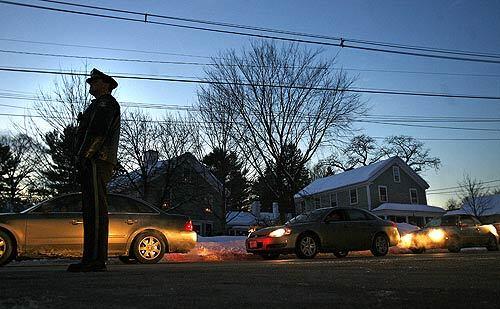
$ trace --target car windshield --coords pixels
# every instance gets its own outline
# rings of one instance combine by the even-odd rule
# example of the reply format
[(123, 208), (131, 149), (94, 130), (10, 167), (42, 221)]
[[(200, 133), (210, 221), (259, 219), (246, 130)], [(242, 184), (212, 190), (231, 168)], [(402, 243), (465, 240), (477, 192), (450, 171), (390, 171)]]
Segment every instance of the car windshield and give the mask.
[(319, 210), (315, 210), (301, 214), (293, 218), (287, 222), (286, 223), (286, 224), (290, 224), (306, 222), (313, 222), (318, 220), (324, 216), (331, 209), (317, 209)]
[(432, 220), (425, 225), (425, 227), (437, 227), (441, 226), (441, 218), (436, 218)]

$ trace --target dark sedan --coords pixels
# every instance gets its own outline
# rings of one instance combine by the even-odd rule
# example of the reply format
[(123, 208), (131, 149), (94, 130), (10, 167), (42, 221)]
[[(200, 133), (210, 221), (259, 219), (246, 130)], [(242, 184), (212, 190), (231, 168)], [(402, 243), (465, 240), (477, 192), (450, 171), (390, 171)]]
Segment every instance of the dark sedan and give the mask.
[(485, 247), (489, 250), (494, 251), (498, 250), (498, 233), (493, 225), (484, 225), (477, 219), (470, 215), (446, 215), (439, 218), (437, 218), (428, 223), (424, 228), (410, 233), (403, 236), (401, 242), (400, 246), (408, 248), (415, 253), (421, 253), (428, 249), (441, 248), (445, 248), (452, 252), (459, 252), (462, 248), (471, 247)]
[(246, 243), (247, 252), (260, 255), (265, 258), (276, 258), (283, 253), (295, 253), (297, 257), (306, 259), (313, 258), (318, 252), (330, 252), (339, 257), (345, 257), (349, 251), (366, 250), (370, 249), (373, 255), (382, 256), (387, 254), (390, 246), (396, 245), (401, 240), (396, 225), (392, 222), (384, 220), (362, 209), (349, 207), (335, 207), (333, 208), (323, 208), (301, 214), (287, 222), (284, 226), (277, 226), (258, 230), (249, 234)]
[[(53, 256), (76, 257), (81, 256), (83, 249), (83, 225), (81, 209), (81, 195), (76, 193), (62, 196), (45, 201), (21, 213), (15, 214), (0, 214), (0, 265), (4, 265), (13, 259), (25, 257), (42, 257)], [(108, 198), (109, 206), (109, 256), (118, 256), (124, 263), (155, 263), (162, 259), (165, 253), (174, 252), (187, 252), (196, 246), (197, 236), (188, 217), (179, 215), (168, 214), (151, 205), (140, 200), (122, 195), (109, 194)]]

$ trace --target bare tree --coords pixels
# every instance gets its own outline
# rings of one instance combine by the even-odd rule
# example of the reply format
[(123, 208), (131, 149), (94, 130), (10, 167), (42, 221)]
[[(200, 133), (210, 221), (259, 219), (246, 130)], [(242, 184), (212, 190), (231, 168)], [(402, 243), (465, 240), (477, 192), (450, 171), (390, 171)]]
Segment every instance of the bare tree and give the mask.
[(488, 191), (482, 182), (466, 174), (461, 182), (459, 182), (460, 190), (459, 197), (463, 204), (462, 208), (467, 212), (477, 217), (481, 217), (486, 211), (493, 208), (490, 195)]
[(374, 163), (383, 158), (385, 154), (380, 150), (380, 146), (376, 143), (375, 139), (369, 136), (363, 134), (361, 135), (355, 136), (344, 146), (339, 147), (331, 156), (319, 161), (317, 165), (334, 170), (347, 171), (357, 167), (364, 166)]
[(430, 168), (438, 169), (441, 165), (441, 160), (437, 157), (432, 157), (430, 154), (430, 149), (425, 147), (424, 143), (412, 137), (403, 135), (398, 135), (396, 136), (391, 136), (385, 139), (385, 144), (382, 148), (382, 150), (387, 157), (398, 156), (406, 163), (418, 173), (426, 170)]
[(38, 161), (40, 150), (40, 146), (29, 136), (25, 134), (18, 134), (14, 136), (0, 136), (0, 145), (8, 146), (10, 154), (5, 161), (1, 161), (1, 168), (3, 175), (1, 180), (2, 184), (0, 192), (0, 198), (13, 206), (26, 201), (32, 189), (33, 177), (38, 166)]
[(139, 110), (133, 110), (125, 113), (121, 124), (119, 150), (118, 154), (119, 168), (119, 172), (112, 184), (112, 190), (120, 191), (133, 189), (140, 198), (147, 199), (149, 194), (150, 180), (157, 161), (159, 148), (158, 144), (159, 130), (159, 124), (153, 120), (151, 116)]
[(447, 210), (456, 210), (460, 209), (461, 206), (459, 201), (453, 198), (449, 198), (451, 199), (448, 199), (445, 206)]
[[(348, 77), (345, 72), (334, 72), (332, 68), (333, 60), (327, 61), (320, 59), (321, 51), (311, 51), (293, 44), (278, 46), (274, 42), (262, 41), (252, 43), (251, 49), (239, 55), (233, 50), (213, 59), (213, 65), (206, 70), (208, 85), (201, 87), (198, 94), (201, 113), (208, 113), (214, 110), (218, 112), (223, 123), (230, 121), (233, 126), (232, 135), (240, 151), (251, 164), (254, 172), (261, 177), (268, 168), (275, 167), (286, 175), (289, 181), (293, 181), (299, 170), (282, 170), (286, 165), (281, 161), (288, 148), (292, 147), (302, 150), (299, 165), (305, 165), (312, 157), (323, 141), (338, 135), (339, 132), (349, 131), (353, 118), (364, 111), (363, 105), (358, 99), (358, 95), (345, 91), (351, 87), (354, 79)], [(280, 213), (294, 212), (293, 194), (280, 204)], [(207, 120), (212, 116), (207, 114)]]

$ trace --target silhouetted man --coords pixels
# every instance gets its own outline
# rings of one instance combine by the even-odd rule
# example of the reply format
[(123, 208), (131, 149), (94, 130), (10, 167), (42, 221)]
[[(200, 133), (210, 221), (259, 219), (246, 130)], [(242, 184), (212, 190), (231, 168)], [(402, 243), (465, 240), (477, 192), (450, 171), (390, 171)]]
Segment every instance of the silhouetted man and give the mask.
[(108, 247), (108, 228), (107, 185), (117, 161), (117, 154), (120, 125), (120, 106), (110, 92), (119, 85), (114, 79), (94, 68), (86, 82), (90, 85), (90, 94), (95, 97), (87, 108), (78, 118), (79, 123), (75, 143), (78, 150), (77, 159), (80, 164), (80, 181), (82, 189), (82, 204), (84, 235), (84, 246), (82, 262), (70, 265), (67, 271), (76, 272), (105, 271)]

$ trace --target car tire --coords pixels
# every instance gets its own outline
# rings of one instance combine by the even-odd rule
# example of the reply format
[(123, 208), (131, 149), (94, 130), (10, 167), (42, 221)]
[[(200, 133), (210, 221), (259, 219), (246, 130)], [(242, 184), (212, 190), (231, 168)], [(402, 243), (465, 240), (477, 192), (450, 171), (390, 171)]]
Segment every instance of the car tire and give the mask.
[(315, 257), (319, 251), (319, 241), (317, 237), (313, 234), (308, 233), (300, 236), (299, 237), (296, 243), (295, 252), (297, 257), (303, 259), (311, 259)]
[(132, 251), (135, 257), (139, 263), (144, 264), (154, 264), (160, 261), (163, 257), (166, 251), (166, 244), (161, 236), (158, 232), (152, 231), (148, 231), (138, 235), (133, 243)]
[(409, 249), (413, 252), (411, 253), (418, 254), (423, 254), (421, 253), (425, 252), (425, 248), (411, 248)]
[(343, 258), (347, 256), (349, 252), (348, 250), (337, 250), (332, 253), (338, 258)]
[(13, 255), (15, 244), (11, 237), (6, 233), (5, 232), (0, 230), (0, 266), (2, 266), (10, 262), (13, 256)]
[(136, 264), (138, 263), (137, 259), (134, 258), (136, 257), (126, 256), (120, 256), (118, 257), (121, 262), (125, 264)]
[(496, 237), (493, 235), (491, 235), (490, 234), (488, 243), (487, 248), (488, 251), (497, 251), (499, 250), (499, 246)]
[(460, 240), (455, 238), (451, 239), (447, 245), (447, 248), (449, 252), (454, 253), (458, 253), (461, 251), (461, 247)]
[(271, 260), (279, 258), (280, 254), (278, 253), (261, 253), (263, 254), (259, 254), (262, 258), (267, 260)]
[(380, 233), (375, 235), (372, 242), (371, 251), (374, 256), (384, 256), (388, 253), (389, 249), (389, 240), (385, 234)]

